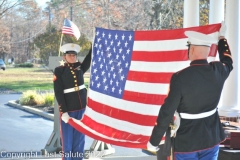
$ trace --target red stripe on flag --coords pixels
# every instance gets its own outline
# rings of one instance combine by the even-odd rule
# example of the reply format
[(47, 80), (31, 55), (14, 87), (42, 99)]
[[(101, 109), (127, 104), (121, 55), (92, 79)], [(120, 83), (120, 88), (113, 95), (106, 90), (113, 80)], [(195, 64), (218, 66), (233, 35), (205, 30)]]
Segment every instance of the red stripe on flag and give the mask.
[(145, 31), (136, 31), (134, 36), (134, 40), (137, 41), (151, 41), (168, 40), (177, 39), (186, 38), (185, 34), (183, 33), (186, 31), (190, 31), (188, 30), (194, 31), (201, 32), (205, 34), (211, 34), (211, 33), (219, 31), (221, 24), (219, 23), (220, 24), (215, 24), (203, 26), (199, 26), (195, 27), (178, 29), (172, 30), (163, 30)]
[(140, 125), (148, 126), (152, 126), (155, 124), (157, 116), (152, 116), (139, 114), (127, 111), (122, 110), (118, 108), (114, 108), (110, 106), (99, 103), (95, 101), (90, 98), (88, 98), (88, 106), (92, 106), (88, 108), (92, 108), (95, 111), (102, 114), (110, 117), (116, 119), (129, 122), (132, 123)]
[[(80, 132), (87, 135), (92, 138), (96, 140), (99, 140), (104, 142), (107, 143), (114, 145), (126, 147), (133, 148), (147, 148), (146, 145), (149, 139), (149, 137), (146, 138), (148, 139), (144, 139), (146, 140), (140, 143), (124, 142), (112, 140), (105, 138), (99, 136), (87, 130), (81, 126), (80, 126), (71, 119), (70, 119), (68, 123), (69, 124)], [(98, 132), (101, 133), (103, 132)], [(94, 123), (93, 121), (92, 123)]]
[(82, 120), (82, 124), (83, 123), (90, 128), (98, 133), (100, 133), (108, 137), (109, 137), (120, 140), (132, 141), (141, 142), (145, 142), (149, 140), (149, 136), (146, 136), (138, 134), (137, 135), (129, 132), (118, 130), (117, 127), (115, 128), (110, 127), (106, 125), (99, 123), (95, 121), (91, 118), (86, 115), (84, 115), (84, 119)]
[(73, 32), (68, 30), (62, 30), (62, 33), (73, 34)]
[(218, 50), (218, 46), (214, 44), (212, 45), (211, 46), (209, 56), (213, 57), (217, 57), (216, 56)]
[(166, 73), (162, 72), (158, 73), (148, 72), (130, 71), (129, 71), (127, 79), (128, 80), (141, 82), (156, 83), (169, 83), (173, 73)]
[(132, 56), (132, 60), (135, 61), (140, 61), (155, 62), (159, 62), (176, 61), (183, 61), (188, 60), (188, 55), (187, 50), (176, 50), (172, 51), (168, 51), (156, 52), (136, 51), (133, 51)]
[(63, 34), (72, 35), (74, 36), (74, 34), (69, 32), (63, 32)]
[(70, 27), (63, 26), (62, 31), (63, 34), (67, 34), (74, 35), (72, 28)]
[(73, 30), (65, 29), (61, 30), (64, 32), (74, 33), (71, 31)]
[(167, 95), (151, 94), (142, 93), (129, 91), (125, 90), (124, 92), (123, 99), (125, 100), (141, 103), (145, 104), (162, 105), (164, 101), (167, 96)]

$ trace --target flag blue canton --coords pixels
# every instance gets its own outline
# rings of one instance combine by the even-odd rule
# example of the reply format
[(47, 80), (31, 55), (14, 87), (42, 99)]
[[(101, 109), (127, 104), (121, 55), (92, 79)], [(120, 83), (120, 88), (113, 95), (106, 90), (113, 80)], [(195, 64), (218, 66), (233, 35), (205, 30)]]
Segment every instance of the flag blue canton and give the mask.
[(93, 46), (93, 54), (91, 70), (91, 81), (90, 88), (95, 91), (111, 96), (118, 98), (122, 98), (127, 77), (131, 63), (132, 52), (134, 40), (134, 31), (126, 31), (108, 30), (100, 28), (96, 28), (96, 33)]
[(71, 24), (69, 20), (65, 18), (64, 21), (64, 26), (69, 27), (71, 27)]

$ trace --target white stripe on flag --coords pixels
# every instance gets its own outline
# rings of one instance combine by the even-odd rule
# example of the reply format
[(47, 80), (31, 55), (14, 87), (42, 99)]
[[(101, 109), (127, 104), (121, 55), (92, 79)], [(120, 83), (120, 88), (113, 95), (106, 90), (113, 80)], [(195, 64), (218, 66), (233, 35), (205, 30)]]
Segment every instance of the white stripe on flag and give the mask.
[[(187, 44), (188, 38), (182, 38), (180, 39), (165, 40), (151, 41), (136, 41), (134, 42), (133, 51), (166, 51), (183, 50), (187, 50)], [(218, 36), (218, 32), (213, 32), (215, 33), (208, 34), (216, 39), (216, 44), (217, 42)]]
[(173, 73), (178, 71), (189, 66), (190, 62), (191, 61), (185, 61), (167, 62), (148, 62), (136, 61), (132, 61), (131, 63), (130, 70), (133, 71), (153, 72), (164, 72)]
[(187, 50), (187, 38), (182, 38), (184, 39), (167, 40), (153, 41), (135, 41), (133, 47), (133, 51), (165, 51), (182, 50)]
[[(166, 73), (164, 72), (170, 73), (174, 73), (185, 68), (189, 66), (191, 62), (189, 60), (187, 61), (182, 61), (164, 62), (150, 62), (136, 61), (132, 61), (131, 63), (130, 70), (133, 71), (151, 72), (157, 72), (157, 73), (161, 72)], [(214, 61), (217, 59), (214, 57), (208, 57), (208, 62)]]
[(118, 139), (107, 136), (104, 135), (99, 133), (100, 132), (95, 132), (97, 131), (93, 130), (80, 121), (74, 118), (72, 118), (73, 121), (80, 126), (84, 128), (90, 132), (100, 137), (111, 140), (116, 141), (125, 142), (140, 143), (137, 141), (133, 141)]
[(207, 60), (209, 62), (215, 61), (216, 59), (216, 57), (208, 57)]
[(119, 120), (120, 119), (115, 119), (113, 118), (100, 113), (96, 112), (90, 108), (88, 106), (85, 111), (84, 115), (86, 115), (99, 123), (103, 124), (112, 128), (116, 128), (117, 125), (117, 129), (121, 131), (128, 132), (134, 134), (138, 134), (148, 136), (152, 133), (152, 130), (153, 126), (145, 126), (139, 125), (125, 121)]
[[(161, 107), (161, 105), (156, 105), (146, 104), (148, 105), (141, 103), (133, 102), (120, 99), (97, 92), (93, 90), (90, 89), (92, 88), (89, 88), (88, 95), (92, 100), (102, 104), (105, 105), (109, 106), (113, 108), (120, 109), (126, 111), (140, 114), (144, 115), (157, 116), (159, 111), (159, 107)], [(89, 108), (88, 106), (87, 108)]]
[(126, 81), (125, 90), (130, 91), (142, 93), (152, 94), (165, 95), (168, 93), (169, 88), (169, 84), (159, 83), (153, 83), (139, 82), (126, 80), (128, 81)]

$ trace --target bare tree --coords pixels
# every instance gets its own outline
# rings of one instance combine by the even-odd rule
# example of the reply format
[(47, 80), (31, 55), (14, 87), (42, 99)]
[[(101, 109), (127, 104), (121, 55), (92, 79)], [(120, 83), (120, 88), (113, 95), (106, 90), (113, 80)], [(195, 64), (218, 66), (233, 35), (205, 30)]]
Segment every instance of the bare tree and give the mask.
[(17, 62), (24, 62), (28, 59), (31, 59), (35, 57), (34, 54), (34, 49), (31, 49), (31, 48), (30, 44), (37, 35), (45, 32), (47, 21), (45, 21), (45, 17), (42, 13), (42, 11), (36, 4), (33, 0), (31, 1), (22, 1), (19, 5), (15, 7), (10, 9), (2, 18), (2, 20), (7, 28), (8, 28), (10, 36), (9, 40), (4, 42), (4, 44), (9, 45), (11, 49), (8, 53), (7, 53), (10, 58), (14, 57), (16, 63)]
[[(179, 28), (182, 27), (183, 11), (183, 0), (148, 0), (144, 1), (145, 5), (144, 5), (145, 7), (144, 11), (147, 13), (150, 19), (148, 26), (148, 28), (152, 30), (167, 29)], [(146, 5), (147, 3), (150, 5)]]
[(17, 6), (23, 2), (19, 0), (1, 0), (0, 3), (0, 20), (4, 15), (5, 14), (11, 9), (16, 6)]
[(8, 54), (9, 53), (11, 48), (10, 49), (10, 45), (5, 42), (8, 42), (10, 39), (10, 33), (8, 27), (5, 26), (1, 20), (0, 21), (0, 26), (1, 30), (0, 35), (0, 57), (3, 59), (5, 59), (6, 54)]

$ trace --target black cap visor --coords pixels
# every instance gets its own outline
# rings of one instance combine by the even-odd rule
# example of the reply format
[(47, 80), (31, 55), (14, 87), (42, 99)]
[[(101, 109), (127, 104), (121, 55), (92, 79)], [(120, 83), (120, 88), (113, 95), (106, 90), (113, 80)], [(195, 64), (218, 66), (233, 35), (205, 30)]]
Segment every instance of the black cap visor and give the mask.
[(75, 51), (66, 51), (65, 54), (76, 54), (77, 56), (77, 52)]

